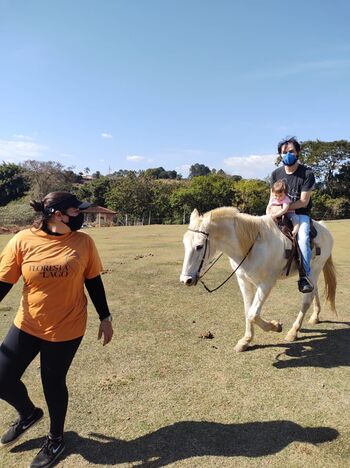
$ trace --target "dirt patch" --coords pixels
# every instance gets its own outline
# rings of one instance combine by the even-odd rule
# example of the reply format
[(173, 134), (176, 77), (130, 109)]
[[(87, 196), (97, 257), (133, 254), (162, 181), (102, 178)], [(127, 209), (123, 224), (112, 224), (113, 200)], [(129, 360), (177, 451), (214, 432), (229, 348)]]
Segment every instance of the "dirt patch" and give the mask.
[(151, 256), (152, 257), (155, 255), (152, 253), (148, 253), (150, 254), (144, 254), (136, 255), (134, 258), (134, 260), (138, 260), (143, 258)]
[(208, 332), (205, 332), (199, 335), (199, 338), (204, 339), (213, 339), (214, 337), (213, 333), (210, 331), (206, 331)]

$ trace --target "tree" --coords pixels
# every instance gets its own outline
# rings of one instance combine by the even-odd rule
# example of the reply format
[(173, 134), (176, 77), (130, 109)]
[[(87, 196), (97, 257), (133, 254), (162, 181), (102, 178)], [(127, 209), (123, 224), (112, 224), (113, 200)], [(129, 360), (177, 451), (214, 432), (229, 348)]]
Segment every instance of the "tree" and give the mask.
[(238, 175), (231, 175), (230, 178), (234, 181), (238, 181), (242, 180), (242, 176)]
[(107, 196), (113, 184), (113, 180), (105, 176), (101, 176), (87, 183), (74, 187), (73, 191), (79, 199), (88, 201), (97, 205), (104, 206), (104, 208), (107, 204)]
[(29, 184), (26, 178), (22, 167), (13, 163), (7, 163), (3, 162), (0, 166), (0, 206), (3, 206), (12, 201), (22, 197), (29, 188)]
[(151, 223), (170, 223), (176, 220), (181, 223), (181, 217), (177, 219), (174, 216), (174, 211), (171, 202), (171, 197), (174, 192), (178, 189), (182, 182), (167, 182), (162, 180), (158, 180), (154, 181), (152, 189), (153, 192), (152, 197), (152, 205), (150, 209), (149, 215)]
[(152, 168), (146, 169), (143, 173), (144, 176), (153, 179), (177, 179), (178, 175), (176, 171), (174, 170), (167, 171), (162, 167), (158, 167), (156, 168)]
[(261, 215), (265, 214), (270, 192), (270, 188), (268, 183), (264, 181), (255, 179), (243, 179), (234, 183), (234, 203), (241, 212), (256, 215)]
[(147, 216), (152, 206), (152, 183), (151, 179), (144, 177), (137, 177), (135, 173), (130, 173), (129, 175), (116, 179), (113, 186), (106, 196), (108, 209), (109, 208), (124, 215), (132, 215), (135, 220), (139, 220)]
[(79, 176), (75, 174), (71, 168), (66, 168), (60, 163), (52, 161), (43, 162), (43, 161), (28, 160), (21, 164), (26, 177), (29, 181), (30, 187), (30, 195), (36, 199), (41, 199), (48, 193), (54, 191), (71, 191), (74, 184)]
[(193, 178), (189, 184), (182, 186), (171, 195), (171, 202), (173, 207), (182, 213), (185, 209), (189, 214), (195, 207), (202, 213), (221, 206), (231, 206), (233, 198), (233, 183), (229, 178), (214, 174), (210, 174), (206, 176), (198, 176)]
[(211, 172), (209, 167), (202, 164), (197, 163), (193, 165), (191, 165), (189, 173), (189, 178), (191, 179), (195, 177), (201, 176), (205, 176), (209, 174)]
[(304, 163), (312, 167), (317, 179), (322, 182), (324, 191), (334, 197), (337, 185), (336, 180), (336, 175), (344, 165), (348, 166), (350, 163), (350, 142), (346, 140), (342, 140), (327, 142), (318, 140), (314, 141), (306, 141), (302, 143), (302, 151)]
[(136, 171), (127, 170), (123, 169), (121, 169), (119, 170), (107, 175), (107, 177), (114, 178), (114, 179), (120, 177), (126, 177), (132, 174), (136, 175)]
[(340, 196), (346, 197), (350, 199), (350, 195), (349, 191), (350, 187), (350, 164), (343, 164), (335, 175), (334, 178), (334, 192), (335, 196), (339, 197)]
[(97, 170), (96, 172), (92, 174), (92, 177), (95, 179), (97, 179), (101, 177), (101, 175), (100, 171)]

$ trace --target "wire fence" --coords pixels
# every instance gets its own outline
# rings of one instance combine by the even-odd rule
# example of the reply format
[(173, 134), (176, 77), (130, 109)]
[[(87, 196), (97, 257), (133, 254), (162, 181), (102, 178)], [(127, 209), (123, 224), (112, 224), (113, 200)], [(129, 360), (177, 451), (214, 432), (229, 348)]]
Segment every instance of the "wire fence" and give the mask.
[[(190, 213), (186, 213), (182, 216), (166, 217), (150, 217), (148, 213), (141, 217), (135, 216), (131, 214), (121, 215), (117, 215), (112, 218), (101, 220), (97, 218), (86, 217), (85, 222), (85, 227), (96, 226), (141, 226), (155, 224), (189, 224)], [(11, 207), (11, 210), (6, 210), (6, 207), (0, 207), (0, 228), (10, 229), (31, 226), (38, 218), (31, 208), (26, 205), (16, 205), (16, 207)], [(339, 213), (335, 214), (331, 208), (319, 210), (314, 209), (312, 212), (313, 219), (318, 220), (350, 219), (350, 209), (346, 209)]]

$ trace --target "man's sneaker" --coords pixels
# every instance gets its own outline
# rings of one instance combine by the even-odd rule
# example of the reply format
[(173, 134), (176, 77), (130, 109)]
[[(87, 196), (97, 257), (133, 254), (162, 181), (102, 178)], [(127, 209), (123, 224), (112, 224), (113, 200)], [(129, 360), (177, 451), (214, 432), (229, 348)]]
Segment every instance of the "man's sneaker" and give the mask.
[(64, 441), (62, 437), (58, 439), (51, 439), (48, 435), (44, 444), (41, 449), (36, 456), (30, 466), (30, 468), (46, 468), (51, 467), (62, 453), (64, 451), (65, 447)]
[(43, 410), (39, 408), (35, 408), (33, 414), (29, 417), (25, 419), (20, 419), (20, 418), (11, 424), (8, 430), (1, 438), (0, 443), (0, 447), (8, 446), (12, 444), (22, 436), (27, 430), (38, 422), (43, 416)]
[(312, 292), (314, 288), (310, 280), (306, 277), (301, 277), (298, 282), (298, 287), (300, 292), (304, 293), (308, 293)]

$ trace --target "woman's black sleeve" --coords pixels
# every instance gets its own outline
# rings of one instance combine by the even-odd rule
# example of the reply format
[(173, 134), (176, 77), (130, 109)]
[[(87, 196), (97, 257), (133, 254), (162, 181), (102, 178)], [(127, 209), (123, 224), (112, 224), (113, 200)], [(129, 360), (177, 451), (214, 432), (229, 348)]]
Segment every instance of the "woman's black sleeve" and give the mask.
[(7, 294), (11, 289), (13, 285), (13, 284), (0, 281), (0, 303), (2, 300)]
[(85, 279), (85, 285), (91, 299), (98, 314), (101, 321), (108, 317), (110, 313), (107, 302), (104, 288), (102, 280), (100, 275), (91, 279)]

